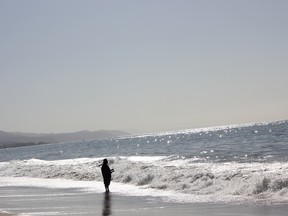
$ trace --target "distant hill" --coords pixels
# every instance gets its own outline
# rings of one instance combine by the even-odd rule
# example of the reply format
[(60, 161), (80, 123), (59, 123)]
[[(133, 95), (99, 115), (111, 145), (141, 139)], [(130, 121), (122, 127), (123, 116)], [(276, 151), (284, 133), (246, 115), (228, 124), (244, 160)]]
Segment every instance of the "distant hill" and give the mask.
[(30, 133), (8, 132), (0, 131), (0, 148), (7, 148), (23, 146), (31, 145), (35, 145), (51, 143), (67, 142), (87, 140), (92, 140), (110, 138), (119, 137), (124, 136), (129, 134), (122, 131), (114, 130), (102, 130), (98, 131), (82, 131), (70, 133), (62, 133), (56, 134), (50, 133), (40, 133), (42, 134)]

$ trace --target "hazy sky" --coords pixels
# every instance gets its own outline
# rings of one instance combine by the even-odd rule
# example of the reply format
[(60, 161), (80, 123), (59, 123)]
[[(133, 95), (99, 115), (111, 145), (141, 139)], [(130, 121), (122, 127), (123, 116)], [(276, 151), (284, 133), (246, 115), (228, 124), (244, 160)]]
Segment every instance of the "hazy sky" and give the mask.
[(288, 0), (282, 0), (150, 0), (114, 1), (110, 0), (72, 1), (0, 0), (0, 130), (30, 132), (63, 132), (83, 130), (118, 129), (138, 133), (221, 125), (288, 119)]

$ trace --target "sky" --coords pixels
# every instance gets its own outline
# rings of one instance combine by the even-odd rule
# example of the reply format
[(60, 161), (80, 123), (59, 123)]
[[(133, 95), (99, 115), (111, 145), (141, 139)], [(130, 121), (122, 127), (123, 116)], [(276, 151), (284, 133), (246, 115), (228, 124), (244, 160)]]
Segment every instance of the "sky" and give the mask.
[(36, 0), (0, 0), (0, 130), (14, 132), (57, 133), (84, 130), (121, 130), (132, 133), (142, 133), (225, 125), (288, 119), (288, 12), (288, 0), (144, 0), (117, 1), (83, 0), (40, 1)]

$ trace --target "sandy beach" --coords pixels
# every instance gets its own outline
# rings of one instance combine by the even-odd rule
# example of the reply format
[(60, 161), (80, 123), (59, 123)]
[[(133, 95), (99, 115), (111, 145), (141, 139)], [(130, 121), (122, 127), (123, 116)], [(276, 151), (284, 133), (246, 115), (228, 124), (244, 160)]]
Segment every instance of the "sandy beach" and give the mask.
[[(113, 215), (117, 216), (132, 215), (143, 216), (147, 215), (170, 216), (174, 215), (189, 216), (193, 215), (202, 216), (218, 216), (222, 215), (245, 216), (275, 215), (282, 216), (287, 215), (287, 206), (265, 206), (223, 205), (209, 204), (173, 203), (165, 202), (159, 198), (151, 197), (140, 197), (122, 196), (111, 192), (110, 194), (100, 193), (94, 193), (76, 189), (53, 189), (33, 187), (0, 187), (0, 212), (8, 212), (14, 215), (26, 216), (39, 215), (80, 215), (87, 216), (98, 215), (102, 216)], [(10, 214), (0, 213), (1, 216), (7, 216)]]

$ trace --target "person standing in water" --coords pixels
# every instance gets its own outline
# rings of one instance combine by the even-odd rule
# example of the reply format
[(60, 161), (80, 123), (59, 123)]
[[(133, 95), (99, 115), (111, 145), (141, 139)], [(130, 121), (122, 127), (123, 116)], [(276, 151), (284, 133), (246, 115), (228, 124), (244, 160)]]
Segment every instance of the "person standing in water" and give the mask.
[(104, 182), (106, 193), (109, 193), (109, 187), (111, 180), (111, 173), (114, 172), (114, 169), (110, 169), (108, 165), (108, 160), (106, 159), (104, 159), (103, 162), (101, 169), (102, 174)]

